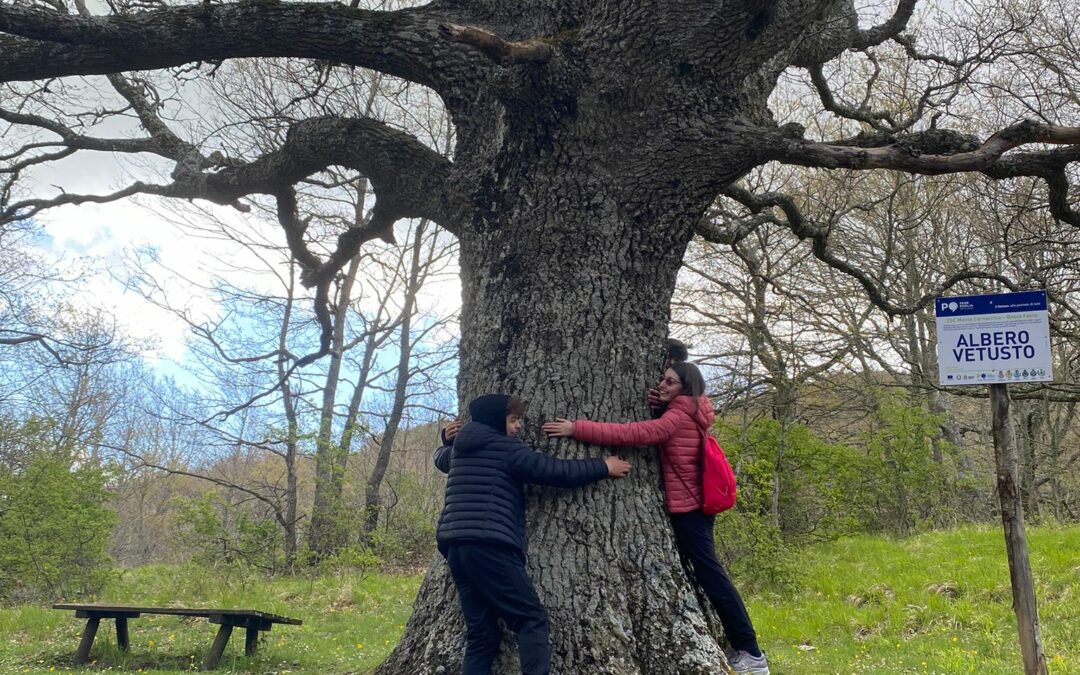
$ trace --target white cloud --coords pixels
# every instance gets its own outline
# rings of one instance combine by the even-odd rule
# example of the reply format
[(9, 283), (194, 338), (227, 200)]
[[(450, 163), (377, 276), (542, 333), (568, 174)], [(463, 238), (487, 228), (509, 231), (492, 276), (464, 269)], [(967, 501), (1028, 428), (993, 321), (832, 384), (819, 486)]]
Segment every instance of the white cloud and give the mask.
[(130, 201), (64, 207), (49, 212), (41, 219), (49, 239), (46, 252), (63, 266), (71, 266), (86, 261), (89, 265), (87, 274), (70, 290), (76, 303), (102, 309), (114, 315), (125, 333), (137, 341), (146, 343), (150, 346), (143, 355), (149, 358), (183, 359), (189, 330), (185, 322), (173, 313), (156, 305), (125, 285), (135, 253), (138, 249), (151, 249), (157, 252), (157, 263), (152, 263), (148, 270), (160, 284), (171, 306), (185, 309), (195, 320), (205, 320), (217, 315), (217, 307), (204, 288), (211, 278), (201, 263), (207, 256), (202, 243), (180, 232), (176, 225), (150, 209)]
[[(179, 316), (158, 306), (125, 285), (138, 252), (153, 251), (153, 259), (146, 268), (156, 284), (156, 297), (171, 307), (184, 310), (192, 320), (199, 322), (216, 319), (220, 310), (207, 289), (216, 278), (225, 278), (233, 285), (277, 295), (283, 294), (282, 280), (288, 272), (276, 253), (263, 251), (264, 259), (222, 234), (212, 221), (218, 220), (250, 242), (284, 246), (283, 234), (277, 225), (260, 220), (258, 216), (203, 202), (190, 203), (146, 198), (105, 203), (61, 207), (44, 212), (38, 217), (48, 237), (43, 250), (62, 265), (87, 264), (90, 271), (71, 290), (74, 302), (113, 313), (125, 333), (146, 346), (142, 355), (152, 362), (164, 359), (183, 363), (190, 328)], [(444, 318), (458, 310), (461, 300), (456, 261), (447, 261), (420, 292), (419, 309), (423, 313)], [(90, 171), (64, 169), (65, 187), (72, 193), (104, 193), (117, 189), (118, 167), (113, 163), (101, 162), (98, 177)], [(384, 283), (385, 269), (375, 265), (361, 274)], [(415, 223), (399, 222), (399, 241), (407, 241), (407, 232)], [(434, 338), (440, 341), (454, 338), (444, 330)]]

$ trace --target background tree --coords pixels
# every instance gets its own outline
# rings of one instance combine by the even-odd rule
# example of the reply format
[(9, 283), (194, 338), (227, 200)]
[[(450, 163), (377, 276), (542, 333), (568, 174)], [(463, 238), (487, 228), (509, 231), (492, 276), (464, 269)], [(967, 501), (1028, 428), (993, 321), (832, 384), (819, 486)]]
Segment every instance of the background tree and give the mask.
[[(217, 502), (201, 499), (197, 516), (213, 505), (219, 512), (212, 521), (202, 517), (202, 531), (228, 521), (227, 504), (257, 503), (271, 529), (279, 530), (281, 546), (257, 546), (270, 555), (264, 566), (276, 571), (275, 554), (281, 553), (285, 570), (292, 570), (305, 539), (313, 559), (325, 558), (374, 527), (379, 515), (377, 499), (370, 508), (352, 509), (345, 502), (347, 464), (362, 442), (381, 433), (389, 442), (364, 450), (381, 458), (367, 468), (382, 466), (377, 482), (370, 481), (369, 496), (378, 494), (398, 426), (411, 418), (406, 409), (432, 397), (417, 387), (433, 378), (445, 362), (446, 345), (433, 344), (429, 336), (445, 327), (448, 316), (432, 316), (426, 309), (429, 299), (417, 297), (427, 278), (439, 276), (448, 250), (445, 239), (421, 227), (406, 247), (386, 245), (360, 254), (337, 284), (333, 357), (324, 368), (295, 369), (296, 354), (319, 339), (315, 321), (297, 283), (295, 266), (288, 263), (285, 275), (277, 276), (276, 258), (289, 252), (249, 239), (244, 245), (257, 253), (255, 265), (245, 271), (254, 282), (241, 287), (221, 276), (205, 291), (215, 299), (222, 317), (202, 321), (171, 301), (167, 282), (152, 276), (145, 262), (130, 283), (150, 300), (175, 314), (190, 326), (194, 336), (188, 368), (202, 385), (184, 394), (171, 383), (161, 383), (156, 394), (143, 404), (144, 415), (160, 418), (114, 447), (133, 462), (132, 466), (206, 481), (219, 497)], [(181, 435), (202, 438), (201, 446), (181, 453), (180, 462), (163, 462), (158, 428), (179, 428)], [(392, 410), (381, 411), (370, 396), (388, 388), (395, 392)], [(314, 485), (302, 477), (308, 457), (314, 460)], [(242, 231), (219, 224), (236, 241)], [(259, 279), (268, 280), (276, 289), (264, 287)]]

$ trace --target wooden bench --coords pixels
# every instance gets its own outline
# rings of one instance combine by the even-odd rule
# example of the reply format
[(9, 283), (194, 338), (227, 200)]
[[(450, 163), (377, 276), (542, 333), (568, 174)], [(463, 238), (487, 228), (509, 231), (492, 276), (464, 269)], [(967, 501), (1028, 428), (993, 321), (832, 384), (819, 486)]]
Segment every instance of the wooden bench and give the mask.
[(143, 607), (82, 604), (54, 604), (53, 609), (74, 610), (76, 618), (87, 618), (76, 655), (76, 664), (88, 663), (92, 644), (102, 619), (113, 619), (115, 623), (118, 647), (125, 652), (129, 651), (128, 619), (138, 618), (142, 614), (152, 614), (205, 617), (213, 624), (219, 624), (219, 629), (203, 668), (209, 670), (217, 667), (234, 628), (239, 627), (246, 628), (245, 654), (250, 656), (256, 652), (259, 631), (270, 631), (273, 624), (302, 625), (302, 620), (246, 609), (203, 609), (160, 607)]

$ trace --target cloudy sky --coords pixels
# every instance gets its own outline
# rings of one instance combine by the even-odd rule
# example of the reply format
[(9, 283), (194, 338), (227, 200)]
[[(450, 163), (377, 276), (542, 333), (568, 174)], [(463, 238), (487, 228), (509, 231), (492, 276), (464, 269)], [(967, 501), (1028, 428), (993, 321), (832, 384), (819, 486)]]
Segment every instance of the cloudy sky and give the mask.
[[(218, 275), (237, 285), (271, 290), (276, 282), (272, 274), (253, 271), (263, 265), (247, 249), (230, 242), (198, 236), (185, 226), (184, 219), (198, 223), (199, 216), (192, 208), (178, 214), (156, 199), (141, 198), (110, 203), (69, 206), (44, 213), (39, 219), (46, 235), (41, 244), (47, 255), (63, 264), (88, 263), (92, 272), (72, 288), (77, 301), (89, 307), (99, 307), (114, 315), (131, 338), (148, 345), (142, 355), (151, 363), (168, 371), (185, 360), (185, 343), (191, 333), (184, 322), (172, 313), (159, 307), (125, 284), (131, 273), (131, 264), (141, 250), (152, 250), (155, 261), (149, 270), (162, 285), (172, 307), (184, 307), (192, 317), (209, 321), (218, 316), (218, 309), (204, 289)], [(443, 316), (454, 311), (461, 301), (454, 265), (423, 291), (420, 310)], [(225, 207), (202, 203), (198, 206), (248, 234), (281, 244), (283, 239), (276, 225)], [(87, 172), (88, 179), (65, 177), (68, 192), (106, 192), (116, 189), (119, 180), (96, 186), (109, 163), (99, 153), (97, 170)], [(410, 223), (398, 223), (399, 229), (409, 228)]]

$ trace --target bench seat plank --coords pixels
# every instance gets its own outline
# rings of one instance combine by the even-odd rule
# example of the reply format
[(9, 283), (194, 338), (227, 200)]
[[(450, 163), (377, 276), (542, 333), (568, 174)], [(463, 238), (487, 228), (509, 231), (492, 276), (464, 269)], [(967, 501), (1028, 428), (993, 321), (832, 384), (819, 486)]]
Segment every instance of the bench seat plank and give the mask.
[(133, 618), (130, 614), (150, 614), (192, 616), (208, 618), (214, 615), (227, 616), (233, 616), (262, 619), (271, 623), (294, 625), (303, 625), (301, 620), (251, 609), (184, 608), (176, 607), (145, 607), (93, 604), (79, 604), (63, 603), (53, 605), (52, 609), (81, 611), (89, 613), (104, 614), (123, 614)]

